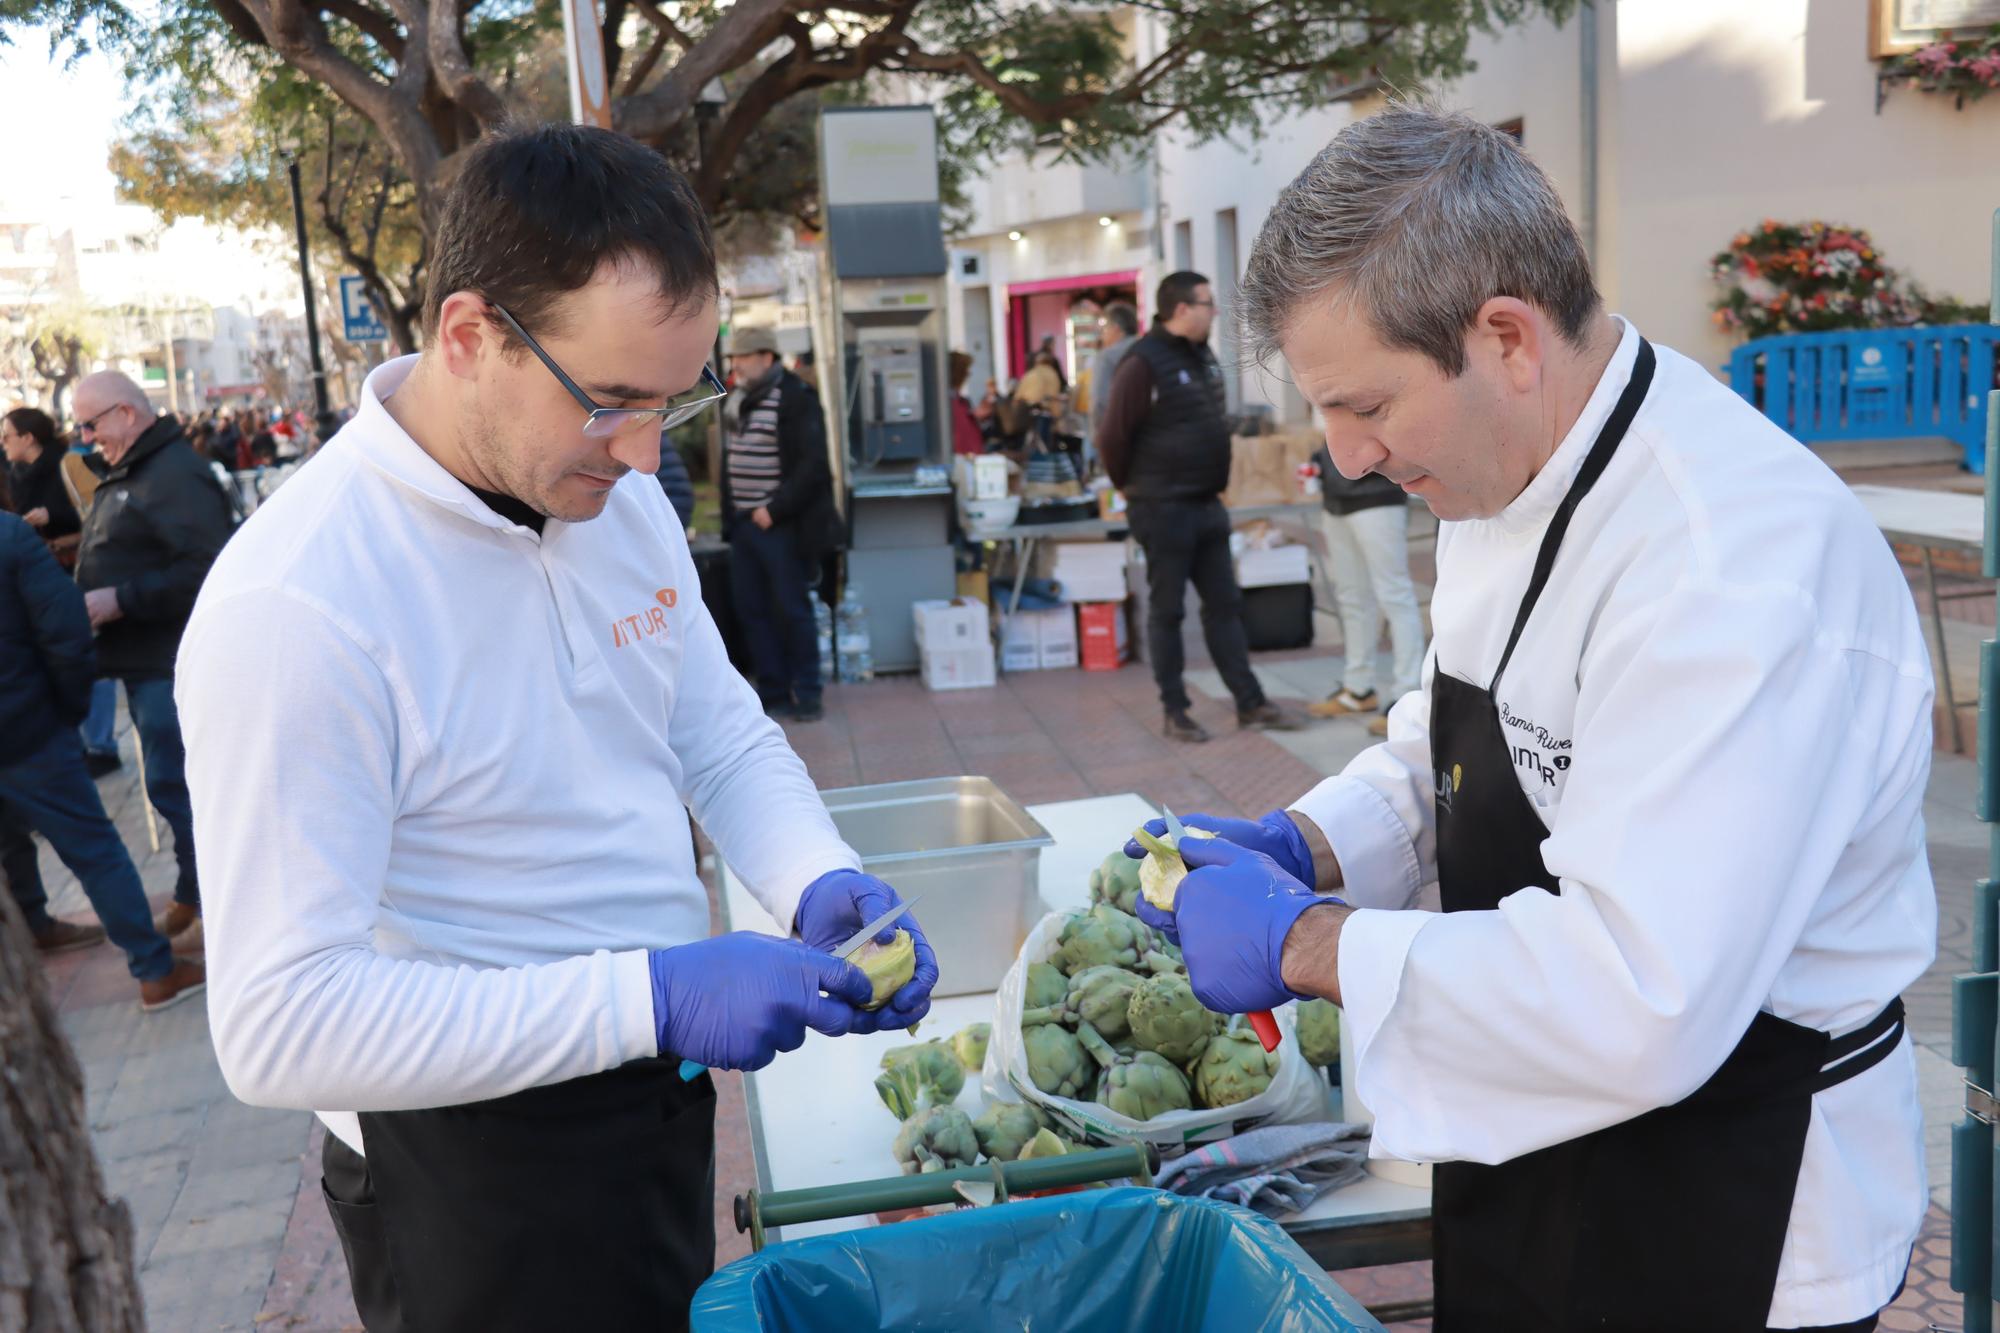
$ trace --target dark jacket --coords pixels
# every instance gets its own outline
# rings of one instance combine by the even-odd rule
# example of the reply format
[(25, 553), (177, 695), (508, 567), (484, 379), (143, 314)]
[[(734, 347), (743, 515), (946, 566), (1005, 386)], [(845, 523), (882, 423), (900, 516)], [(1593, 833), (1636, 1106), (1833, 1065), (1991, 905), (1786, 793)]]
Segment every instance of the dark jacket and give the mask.
[(1386, 477), (1371, 472), (1356, 480), (1349, 480), (1337, 470), (1327, 449), (1322, 447), (1314, 457), (1320, 470), (1323, 506), (1329, 514), (1346, 515), (1370, 508), (1407, 504), (1407, 496), (1400, 486)]
[(657, 479), (684, 529), (691, 523), (696, 505), (695, 491), (684, 459), (670, 437), (662, 437), (661, 453)]
[(233, 530), (229, 502), (209, 466), (187, 442), (176, 419), (164, 416), (146, 430), (100, 484), (86, 518), (76, 580), (82, 589), (116, 588), (122, 616), (100, 627), (97, 644), (100, 670), (106, 676), (170, 676), (181, 636), (207, 571)]
[[(840, 520), (833, 502), (831, 473), (820, 401), (815, 389), (789, 370), (783, 370), (769, 392), (778, 392), (778, 443), (780, 478), (777, 489), (765, 506), (777, 527), (790, 528), (801, 556), (813, 563), (840, 546)], [(722, 470), (722, 506), (725, 526), (750, 521), (747, 515), (739, 515), (730, 493), (726, 465)], [(747, 419), (752, 408), (763, 400), (762, 394), (739, 405), (740, 417)]]
[(59, 566), (32, 528), (14, 514), (0, 514), (0, 767), (19, 762), (46, 744), (59, 730), (79, 725), (88, 712), (96, 666), (90, 628), (80, 589)]
[(1148, 334), (1134, 343), (1116, 370), (1098, 447), (1109, 475), (1130, 501), (1209, 500), (1228, 486), (1231, 448), (1221, 370), (1211, 349), (1169, 332), (1157, 321)]
[(59, 444), (43, 449), (39, 458), (32, 463), (10, 465), (8, 469), (10, 507), (15, 514), (25, 515), (36, 508), (45, 508), (48, 514), (48, 524), (35, 531), (45, 542), (79, 531), (80, 521), (62, 479), (61, 470), (64, 448)]

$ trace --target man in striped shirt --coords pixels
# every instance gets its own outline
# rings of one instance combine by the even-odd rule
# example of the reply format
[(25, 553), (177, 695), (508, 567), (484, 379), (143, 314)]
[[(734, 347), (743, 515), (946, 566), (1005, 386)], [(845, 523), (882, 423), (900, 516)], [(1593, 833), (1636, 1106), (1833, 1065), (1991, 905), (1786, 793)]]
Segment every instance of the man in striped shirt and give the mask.
[(728, 351), (735, 386), (727, 410), (723, 472), (724, 523), (731, 548), (731, 579), (735, 609), (751, 649), (758, 691), (768, 713), (801, 721), (816, 721), (823, 715), (815, 618), (811, 598), (821, 560), (835, 542), (837, 525), (820, 403), (815, 389), (782, 367), (772, 330), (747, 326), (734, 332)]

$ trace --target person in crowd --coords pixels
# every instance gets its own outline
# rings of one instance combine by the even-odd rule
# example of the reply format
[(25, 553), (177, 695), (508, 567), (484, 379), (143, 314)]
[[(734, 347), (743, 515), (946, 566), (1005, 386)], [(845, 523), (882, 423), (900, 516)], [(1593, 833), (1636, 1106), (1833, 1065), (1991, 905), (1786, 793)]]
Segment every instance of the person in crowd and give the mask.
[(62, 478), (64, 447), (58, 437), (55, 422), (45, 413), (33, 407), (20, 407), (0, 416), (0, 451), (6, 456), (9, 494), (8, 507), (36, 531), (65, 570), (74, 569), (79, 542), (80, 519)]
[[(205, 980), (202, 964), (179, 958), (151, 919), (140, 877), (84, 765), (76, 729), (87, 712), (94, 673), (92, 635), (83, 595), (23, 519), (0, 513), (0, 805), (0, 845), (5, 845), (9, 887), (39, 948), (51, 951), (84, 946), (106, 935), (125, 952), (145, 1012), (162, 1010), (203, 990)], [(23, 858), (32, 867), (32, 843), (23, 851), (26, 827), (40, 833), (75, 875), (103, 926), (99, 931), (49, 916), (39, 874), (22, 869)]]
[(1011, 396), (1017, 424), (1025, 417), (1025, 428), (1044, 449), (1052, 447), (1055, 428), (1066, 408), (1066, 386), (1052, 348), (1046, 344), (1034, 354), (1029, 370), (1017, 382)]
[(971, 354), (954, 349), (949, 355), (948, 362), (952, 417), (952, 440), (954, 454), (975, 455), (985, 453), (985, 441), (980, 422), (964, 391), (974, 363)]
[(1341, 685), (1325, 699), (1308, 706), (1311, 716), (1327, 718), (1373, 713), (1367, 728), (1375, 736), (1387, 736), (1387, 711), (1375, 685), (1377, 650), (1383, 622), (1388, 621), (1392, 650), (1391, 704), (1419, 688), (1425, 645), (1422, 615), (1410, 571), (1408, 550), (1409, 504), (1405, 490), (1387, 477), (1371, 472), (1353, 480), (1342, 474), (1323, 445), (1316, 456), (1322, 483), (1321, 527), (1342, 630), (1345, 658)]
[(1230, 519), (1220, 497), (1229, 480), (1231, 447), (1221, 369), (1207, 339), (1216, 312), (1212, 286), (1202, 274), (1181, 270), (1166, 276), (1158, 286), (1155, 324), (1122, 358), (1111, 384), (1098, 450), (1110, 480), (1127, 496), (1129, 529), (1146, 553), (1149, 595), (1147, 645), (1164, 711), (1164, 735), (1185, 742), (1205, 742), (1209, 731), (1192, 718), (1184, 680), (1182, 633), (1186, 587), (1192, 580), (1200, 596), (1203, 631), (1209, 654), (1233, 698), (1240, 728), (1291, 730), (1297, 721), (1267, 698), (1250, 665), (1241, 594), (1229, 545)]
[(1035, 358), (1038, 362), (1046, 357), (1046, 363), (1054, 372), (1061, 393), (1067, 393), (1069, 389), (1069, 379), (1063, 367), (1060, 353), (1057, 347), (1057, 337), (1053, 334), (1047, 334), (1042, 339), (1038, 347)]
[(722, 495), (726, 534), (731, 546), (731, 584), (738, 619), (749, 641), (760, 697), (768, 711), (807, 723), (823, 716), (816, 621), (809, 591), (822, 556), (834, 543), (837, 524), (818, 393), (781, 366), (772, 330), (748, 327), (734, 331), (729, 350), (734, 389), (726, 408)]
[[(654, 149), (604, 129), (551, 123), (484, 134), (454, 165), (428, 267), (422, 350), (371, 371), (355, 421), (250, 517), (219, 560), (188, 628), (181, 685), (208, 903), (211, 1031), (224, 1078), (249, 1103), (318, 1109), (326, 1125), (322, 1184), (363, 1324), (374, 1330), (678, 1330), (713, 1263), (715, 1082), (697, 1067), (758, 1069), (818, 1032), (897, 1031), (927, 1012), (937, 963), (911, 918), (916, 976), (872, 1013), (867, 975), (827, 953), (898, 902), (841, 840), (805, 768), (727, 659), (678, 522), (653, 478), (663, 432), (714, 407), (718, 292), (711, 236), (691, 187)], [(690, 840), (689, 811), (775, 921), (775, 933), (709, 934), (709, 905)]]
[(1091, 391), (1089, 407), (1090, 428), (1094, 437), (1102, 431), (1105, 412), (1118, 365), (1130, 351), (1140, 332), (1136, 310), (1130, 303), (1114, 302), (1105, 311), (1106, 331), (1116, 331), (1116, 338), (1100, 350), (1091, 373)]
[(663, 437), (657, 479), (684, 530), (692, 525), (697, 499), (687, 464), (678, 447), (671, 438)]
[(183, 743), (174, 696), (175, 656), (203, 579), (233, 530), (230, 503), (206, 462), (194, 453), (174, 416), (158, 416), (141, 387), (119, 371), (103, 371), (83, 378), (74, 389), (80, 432), (92, 439), (110, 469), (97, 489), (85, 521), (77, 575), (96, 634), (99, 673), (123, 681), (126, 703), (138, 735), (147, 796), (172, 831), (178, 872), (173, 901), (159, 921), (170, 938), (199, 930), (200, 903), (193, 822), (185, 776)]

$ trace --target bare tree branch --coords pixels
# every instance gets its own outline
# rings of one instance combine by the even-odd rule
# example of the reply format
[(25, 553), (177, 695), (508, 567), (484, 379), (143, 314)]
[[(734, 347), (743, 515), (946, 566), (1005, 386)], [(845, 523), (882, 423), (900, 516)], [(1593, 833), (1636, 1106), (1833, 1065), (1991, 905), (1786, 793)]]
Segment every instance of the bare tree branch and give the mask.
[(508, 117), (507, 108), (498, 95), (474, 70), (466, 55), (459, 31), (459, 0), (430, 0), (428, 46), (436, 77), (445, 90), (477, 123), (482, 132), (491, 132), (504, 124)]
[(320, 0), (321, 6), (327, 14), (345, 20), (374, 41), (393, 60), (400, 61), (404, 46), (403, 35), (392, 17), (358, 0)]
[(620, 100), (614, 109), (614, 121), (622, 131), (644, 140), (661, 138), (692, 106), (707, 81), (749, 63), (765, 47), (782, 34), (792, 21), (787, 0), (737, 0), (692, 47), (688, 48), (660, 82), (649, 90)]

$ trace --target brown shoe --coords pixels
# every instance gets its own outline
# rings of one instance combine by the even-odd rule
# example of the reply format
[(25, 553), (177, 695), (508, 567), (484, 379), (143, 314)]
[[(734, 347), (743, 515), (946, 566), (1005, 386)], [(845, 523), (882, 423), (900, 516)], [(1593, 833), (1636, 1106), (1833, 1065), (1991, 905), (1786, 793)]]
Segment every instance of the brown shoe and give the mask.
[(1307, 710), (1313, 718), (1330, 718), (1379, 712), (1382, 706), (1380, 696), (1373, 690), (1358, 694), (1342, 688), (1321, 701), (1309, 705)]
[(154, 925), (161, 934), (171, 939), (185, 931), (199, 920), (199, 910), (176, 900), (162, 913), (155, 917)]
[(1165, 714), (1163, 733), (1169, 739), (1190, 743), (1200, 743), (1209, 740), (1209, 733), (1184, 710), (1168, 709)]
[(205, 954), (205, 942), (203, 921), (199, 918), (186, 930), (171, 938), (171, 948), (174, 955), (185, 957), (199, 957)]
[(101, 925), (80, 923), (62, 920), (53, 920), (48, 928), (34, 936), (37, 952), (50, 955), (64, 953), (94, 946), (106, 939), (106, 933)]
[(1389, 730), (1389, 721), (1386, 713), (1372, 719), (1368, 724), (1368, 730), (1371, 735), (1380, 738), (1386, 738)]
[(205, 971), (202, 964), (185, 960), (177, 960), (172, 971), (164, 977), (140, 983), (140, 1007), (144, 1013), (155, 1013), (170, 1007), (202, 991), (205, 987)]
[(1249, 710), (1239, 710), (1238, 715), (1239, 728), (1266, 731), (1287, 731), (1300, 729), (1300, 721), (1274, 703), (1268, 700)]

